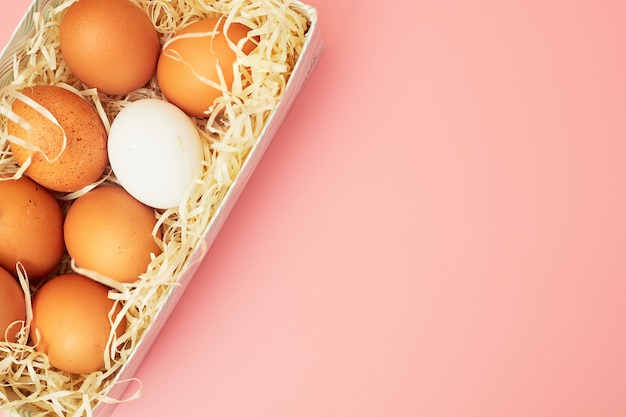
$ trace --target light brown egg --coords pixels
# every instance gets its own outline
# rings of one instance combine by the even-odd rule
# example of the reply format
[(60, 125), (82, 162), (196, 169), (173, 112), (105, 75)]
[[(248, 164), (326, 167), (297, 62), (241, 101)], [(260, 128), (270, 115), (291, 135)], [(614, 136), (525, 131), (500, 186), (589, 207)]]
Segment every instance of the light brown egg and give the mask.
[(101, 186), (76, 199), (68, 211), (64, 226), (64, 233), (67, 250), (78, 267), (90, 270), (120, 282), (135, 282), (141, 273), (145, 273), (151, 260), (150, 253), (158, 255), (161, 251), (152, 234), (157, 222), (154, 210), (135, 199), (120, 186)]
[(63, 238), (63, 217), (61, 209), (56, 199), (43, 187), (26, 176), (19, 179), (4, 179), (0, 181), (0, 266), (16, 276), (16, 262), (22, 262), (30, 280), (36, 280), (50, 273), (60, 262), (65, 250)]
[[(33, 318), (30, 331), (32, 340), (36, 345), (37, 350), (47, 354), (51, 365), (63, 371), (78, 374), (94, 372), (103, 369), (105, 365), (105, 351), (112, 327), (108, 316), (114, 305), (114, 301), (108, 298), (109, 288), (86, 277), (76, 274), (69, 274), (56, 277), (45, 283), (33, 297)], [(125, 331), (127, 324), (124, 319), (116, 329), (116, 334), (119, 338)], [(121, 311), (121, 306), (117, 304), (113, 318)]]
[[(40, 184), (52, 190), (63, 192), (77, 191), (99, 179), (105, 170), (108, 159), (106, 146), (107, 140), (106, 130), (97, 112), (88, 102), (78, 95), (61, 87), (42, 85), (24, 89), (22, 93), (42, 106), (53, 115), (62, 129), (39, 111), (17, 98), (12, 105), (13, 112), (24, 119), (32, 127), (32, 134), (29, 138), (28, 132), (19, 124), (12, 121), (8, 122), (8, 133), (25, 141), (39, 148), (42, 152), (35, 152), (15, 143), (11, 143), (10, 148), (18, 164), (23, 165), (32, 153), (32, 161), (25, 173)], [(66, 147), (63, 151), (63, 131), (66, 136)]]
[(16, 279), (4, 269), (0, 267), (0, 341), (16, 342), (18, 338), (18, 334), (21, 327), (19, 322), (24, 322), (26, 319), (26, 310), (24, 293)]
[[(250, 28), (238, 23), (231, 24), (225, 35), (223, 28), (224, 19), (208, 18), (193, 23), (179, 31), (165, 47), (160, 56), (157, 69), (157, 77), (160, 88), (167, 99), (190, 115), (195, 116), (206, 116), (205, 112), (212, 106), (216, 98), (222, 94), (221, 90), (205, 82), (203, 78), (207, 79), (219, 85), (220, 81), (218, 74), (217, 65), (221, 69), (227, 88), (232, 88), (233, 80), (233, 64), (236, 58), (236, 54), (228, 44), (227, 39), (231, 40), (234, 44), (238, 44), (240, 40), (247, 37)], [(256, 46), (253, 41), (246, 41), (242, 51), (248, 55)], [(218, 31), (218, 34), (207, 34), (203, 36), (185, 37), (191, 34), (199, 34)]]
[(127, 0), (81, 0), (71, 4), (61, 22), (59, 35), (61, 52), (69, 68), (79, 80), (88, 86), (107, 94), (124, 94), (144, 86), (154, 74), (160, 50), (160, 43), (156, 29), (145, 12)]

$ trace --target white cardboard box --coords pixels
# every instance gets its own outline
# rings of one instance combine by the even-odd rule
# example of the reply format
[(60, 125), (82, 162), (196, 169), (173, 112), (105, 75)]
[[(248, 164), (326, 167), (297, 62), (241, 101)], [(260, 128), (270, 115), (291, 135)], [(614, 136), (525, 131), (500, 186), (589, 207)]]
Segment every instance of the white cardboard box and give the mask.
[[(204, 237), (207, 247), (212, 244), (245, 186), (295, 100), (308, 79), (325, 49), (325, 44), (320, 33), (317, 17), (317, 11), (312, 7), (296, 1), (295, 5), (310, 19), (310, 26), (302, 52), (288, 82), (284, 96), (272, 113), (267, 124), (221, 204), (211, 219), (211, 223)], [(113, 398), (122, 398), (128, 385), (121, 383), (114, 383), (131, 379), (192, 278), (206, 253), (199, 248), (197, 248), (186, 265), (186, 269), (180, 278), (180, 285), (175, 287), (166, 295), (167, 301), (147, 330), (143, 338), (117, 376), (106, 396)], [(57, 0), (34, 0), (7, 44), (0, 54), (0, 87), (10, 84), (12, 77), (12, 56), (23, 47), (34, 31), (33, 14), (52, 6)], [(112, 414), (115, 404), (100, 403), (94, 410), (93, 417), (105, 417)], [(36, 411), (21, 409), (12, 411), (13, 415), (27, 417), (39, 415)], [(7, 416), (6, 412), (0, 411), (0, 416)]]

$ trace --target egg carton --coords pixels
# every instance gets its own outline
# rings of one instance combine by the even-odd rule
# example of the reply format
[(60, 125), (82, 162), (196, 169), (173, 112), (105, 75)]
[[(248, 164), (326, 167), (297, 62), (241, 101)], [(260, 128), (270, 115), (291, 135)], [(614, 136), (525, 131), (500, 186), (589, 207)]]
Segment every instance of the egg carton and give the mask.
[[(164, 296), (165, 301), (129, 357), (114, 378), (105, 395), (114, 401), (100, 402), (91, 410), (94, 417), (106, 417), (113, 413), (117, 400), (123, 400), (126, 390), (130, 388), (125, 381), (132, 381), (133, 376), (194, 275), (206, 253), (217, 236), (238, 198), (296, 99), (324, 52), (326, 47), (319, 28), (317, 10), (306, 4), (296, 0), (290, 3), (308, 19), (310, 24), (302, 50), (289, 79), (283, 96), (277, 106), (272, 110), (260, 136), (250, 151), (241, 168), (210, 220), (203, 237), (204, 247), (197, 247), (187, 261), (183, 271), (177, 281), (178, 285), (172, 286)], [(37, 14), (44, 14), (50, 8), (59, 4), (60, 0), (35, 0), (28, 9), (0, 54), (0, 88), (9, 85), (14, 77), (12, 56), (24, 48), (26, 41), (32, 37), (35, 30), (33, 17)], [(42, 415), (40, 410), (26, 406), (20, 409), (0, 411), (0, 417), (18, 416), (29, 417)]]

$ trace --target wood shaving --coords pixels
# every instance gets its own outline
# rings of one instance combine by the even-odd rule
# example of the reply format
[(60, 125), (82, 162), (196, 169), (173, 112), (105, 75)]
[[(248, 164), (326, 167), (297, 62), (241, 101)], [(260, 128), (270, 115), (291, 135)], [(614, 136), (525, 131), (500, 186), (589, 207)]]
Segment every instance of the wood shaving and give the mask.
[[(160, 255), (154, 256), (147, 270), (135, 284), (120, 284), (106, 277), (78, 268), (67, 256), (51, 276), (77, 272), (110, 286), (109, 296), (123, 308), (119, 315), (109, 317), (112, 323), (128, 320), (127, 332), (118, 338), (112, 333), (105, 358), (106, 369), (86, 375), (73, 375), (52, 368), (45, 354), (37, 352), (29, 341), (29, 328), (32, 315), (31, 295), (45, 280), (32, 285), (22, 269), (19, 275), (20, 284), (26, 290), (27, 316), (17, 343), (0, 343), (0, 410), (22, 410), (30, 416), (91, 416), (98, 402), (113, 403), (121, 401), (106, 395), (113, 384), (127, 384), (133, 381), (117, 381), (116, 378), (169, 298), (184, 272), (191, 267), (191, 258), (195, 250), (206, 251), (204, 237), (217, 210), (265, 128), (270, 116), (283, 96), (290, 76), (302, 51), (309, 26), (308, 19), (297, 0), (130, 0), (146, 12), (156, 27), (162, 46), (178, 30), (192, 22), (209, 16), (224, 16), (226, 25), (237, 21), (251, 28), (250, 37), (259, 37), (258, 46), (247, 56), (240, 54), (233, 89), (218, 100), (207, 118), (193, 118), (204, 142), (204, 172), (182, 204), (174, 209), (155, 211), (162, 234)], [(163, 98), (154, 76), (148, 86), (123, 96), (107, 96), (84, 86), (70, 72), (61, 55), (58, 38), (60, 19), (74, 0), (39, 0), (39, 11), (34, 11), (25, 18), (23, 30), (14, 34), (26, 43), (5, 48), (3, 62), (0, 66), (0, 174), (13, 178), (23, 176), (24, 168), (16, 164), (8, 147), (12, 139), (7, 132), (8, 119), (23, 124), (9, 109), (23, 87), (44, 84), (61, 86), (81, 95), (96, 108), (108, 132), (112, 121), (120, 110), (129, 103), (142, 98)], [(54, 195), (67, 206), (73, 200), (96, 186), (117, 182), (109, 167), (100, 180), (79, 192)], [(128, 400), (140, 396), (140, 388), (129, 394)]]

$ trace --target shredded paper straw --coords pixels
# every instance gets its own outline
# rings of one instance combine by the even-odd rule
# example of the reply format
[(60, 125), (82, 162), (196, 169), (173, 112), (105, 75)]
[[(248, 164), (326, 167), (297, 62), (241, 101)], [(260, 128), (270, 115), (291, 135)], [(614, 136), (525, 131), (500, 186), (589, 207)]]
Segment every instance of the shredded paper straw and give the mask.
[[(46, 355), (36, 351), (28, 338), (32, 312), (31, 296), (47, 279), (31, 284), (23, 268), (18, 267), (20, 284), (26, 293), (27, 318), (21, 329), (18, 343), (0, 342), (0, 410), (28, 410), (30, 416), (91, 416), (97, 403), (114, 403), (121, 400), (106, 396), (112, 384), (128, 384), (133, 381), (117, 381), (116, 377), (167, 300), (167, 296), (187, 268), (195, 249), (206, 250), (203, 239), (213, 216), (262, 132), (271, 114), (284, 94), (287, 82), (302, 50), (309, 25), (308, 17), (290, 0), (130, 0), (145, 11), (156, 27), (162, 46), (182, 27), (205, 17), (222, 16), (226, 26), (238, 22), (251, 28), (249, 38), (255, 38), (256, 48), (248, 55), (243, 54), (235, 43), (230, 43), (239, 58), (233, 67), (236, 80), (231, 89), (224, 88), (207, 117), (193, 119), (203, 139), (204, 149), (203, 174), (178, 208), (154, 211), (159, 223), (153, 233), (163, 251), (153, 258), (147, 270), (136, 283), (120, 284), (107, 277), (77, 267), (67, 256), (50, 277), (71, 272), (80, 273), (111, 287), (109, 295), (121, 309), (120, 315), (109, 315), (113, 327), (123, 320), (128, 321), (127, 332), (120, 337), (111, 334), (105, 357), (106, 369), (86, 375), (69, 374), (51, 367)], [(97, 110), (107, 130), (118, 112), (129, 103), (142, 98), (163, 98), (155, 79), (146, 87), (123, 96), (106, 96), (83, 85), (74, 77), (63, 60), (59, 46), (59, 24), (64, 13), (74, 0), (52, 0), (31, 16), (35, 34), (29, 34), (22, 49), (11, 57), (12, 82), (0, 88), (0, 180), (20, 177), (26, 168), (17, 164), (10, 151), (10, 143), (24, 144), (7, 133), (8, 120), (20, 124), (28, 133), (30, 126), (10, 110), (13, 100), (24, 99), (19, 90), (32, 85), (57, 85), (81, 95)], [(54, 193), (66, 210), (73, 200), (96, 186), (117, 182), (109, 167), (100, 180), (78, 192), (67, 194)], [(126, 399), (136, 398), (140, 393), (140, 382), (135, 390)], [(54, 122), (43, 107), (40, 112)], [(161, 233), (161, 239), (157, 239), (157, 228)], [(58, 155), (47, 155), (52, 160)]]

